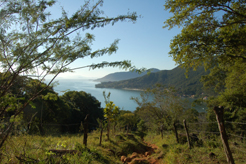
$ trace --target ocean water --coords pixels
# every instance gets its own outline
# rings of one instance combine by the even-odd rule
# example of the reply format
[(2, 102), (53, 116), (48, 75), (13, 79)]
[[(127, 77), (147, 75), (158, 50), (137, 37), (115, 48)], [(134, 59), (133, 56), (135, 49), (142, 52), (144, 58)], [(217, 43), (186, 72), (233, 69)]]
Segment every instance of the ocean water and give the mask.
[(105, 107), (103, 92), (104, 91), (106, 92), (106, 96), (109, 92), (111, 93), (110, 100), (114, 102), (116, 106), (119, 106), (121, 110), (122, 109), (132, 111), (134, 111), (138, 105), (132, 100), (129, 99), (132, 97), (140, 97), (140, 93), (143, 91), (136, 91), (119, 89), (101, 88), (95, 88), (95, 85), (99, 83), (100, 82), (95, 82), (89, 79), (60, 79), (56, 80), (60, 84), (56, 86), (55, 85), (54, 90), (60, 95), (64, 94), (65, 91), (84, 91), (91, 94), (93, 96), (100, 102), (101, 102), (101, 107)]
[[(103, 95), (103, 91), (105, 91), (107, 96), (109, 92), (111, 93), (110, 100), (111, 101), (113, 101), (115, 105), (120, 107), (120, 109), (132, 111), (136, 110), (136, 106), (137, 108), (138, 106), (134, 101), (129, 98), (134, 97), (139, 97), (140, 99), (140, 93), (143, 91), (128, 90), (120, 89), (100, 88), (95, 88), (95, 85), (99, 83), (89, 79), (59, 79), (55, 81), (58, 81), (59, 85), (55, 86), (54, 90), (60, 95), (64, 94), (65, 91), (84, 91), (91, 94), (93, 96), (100, 102), (101, 102), (101, 107), (105, 108), (105, 104)], [(205, 112), (206, 108), (206, 106), (202, 105), (201, 106), (191, 107), (194, 108), (200, 112)], [(190, 103), (190, 104), (195, 100), (190, 98), (188, 99)]]

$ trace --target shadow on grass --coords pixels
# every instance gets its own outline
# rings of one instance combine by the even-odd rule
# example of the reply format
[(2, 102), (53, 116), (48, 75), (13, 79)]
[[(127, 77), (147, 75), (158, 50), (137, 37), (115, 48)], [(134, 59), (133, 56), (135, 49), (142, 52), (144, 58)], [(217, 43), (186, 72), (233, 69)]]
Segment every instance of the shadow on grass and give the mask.
[(104, 157), (104, 156), (93, 150), (92, 149), (90, 154), (94, 157), (92, 158), (101, 163), (110, 163), (110, 161)]
[(118, 146), (118, 143), (110, 139), (109, 142), (117, 146)]

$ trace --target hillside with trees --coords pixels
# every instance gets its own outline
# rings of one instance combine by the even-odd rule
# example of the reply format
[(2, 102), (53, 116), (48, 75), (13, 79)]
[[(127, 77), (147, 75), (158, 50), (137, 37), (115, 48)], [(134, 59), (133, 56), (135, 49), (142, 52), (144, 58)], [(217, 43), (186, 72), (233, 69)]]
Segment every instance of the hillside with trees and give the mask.
[[(35, 100), (32, 105), (37, 107), (28, 106), (23, 112), (23, 118), (16, 121), (12, 134), (5, 143), (5, 148), (2, 152), (1, 160), (5, 163), (18, 163), (20, 162), (31, 163), (106, 163), (110, 164), (130, 162), (135, 163), (179, 163), (180, 160), (183, 163), (226, 163), (226, 158), (223, 151), (220, 134), (214, 113), (210, 110), (206, 113), (200, 113), (194, 109), (190, 108), (186, 100), (176, 94), (176, 90), (171, 87), (167, 88), (161, 85), (157, 85), (142, 94), (140, 98), (132, 98), (139, 106), (134, 112), (122, 110), (110, 100), (110, 92), (107, 96), (104, 92), (106, 105), (104, 109), (100, 107), (100, 103), (91, 95), (82, 91), (72, 91), (66, 92), (63, 96), (59, 96), (53, 91), (52, 87), (48, 87), (41, 95), (41, 97)], [(242, 134), (245, 130), (243, 121), (245, 120), (245, 111), (241, 110), (237, 112), (225, 110), (226, 130), (230, 136), (230, 145), (236, 163), (244, 163), (245, 159), (245, 140)], [(1, 121), (4, 123), (8, 121), (12, 114), (10, 110)], [(151, 101), (146, 101), (149, 94), (154, 96)], [(184, 120), (189, 124), (187, 133)], [(184, 134), (188, 133), (190, 139)]]
[(203, 84), (200, 81), (201, 77), (208, 74), (208, 72), (205, 72), (204, 67), (200, 67), (195, 71), (191, 70), (187, 75), (187, 78), (185, 74), (187, 70), (180, 68), (182, 67), (177, 67), (171, 70), (165, 70), (154, 73), (137, 78), (116, 82), (104, 82), (100, 84), (96, 84), (96, 87), (101, 88), (118, 88), (125, 89), (123, 88), (132, 89), (144, 89), (151, 88), (157, 84), (161, 84), (167, 87), (172, 86), (176, 88), (179, 92), (179, 94), (190, 95), (199, 95), (203, 93), (204, 92), (203, 88)]
[[(136, 13), (130, 13), (111, 18), (104, 15), (98, 7), (103, 4), (102, 0), (92, 3), (88, 1), (70, 17), (63, 9), (61, 18), (49, 19), (50, 14), (46, 9), (54, 5), (57, 1), (15, 0), (3, 0), (0, 4), (0, 65), (1, 69), (0, 78), (0, 159), (1, 163), (73, 163), (98, 164), (137, 163), (154, 164), (169, 163), (173, 164), (208, 163), (214, 164), (218, 163), (241, 164), (245, 163), (246, 141), (246, 63), (246, 0), (223, 0), (219, 1), (209, 0), (204, 1), (166, 0), (164, 6), (173, 15), (164, 22), (164, 27), (171, 29), (175, 27), (181, 27), (182, 31), (171, 40), (169, 53), (175, 62), (186, 69), (176, 68), (170, 71), (162, 71), (137, 78), (119, 82), (102, 84), (115, 84), (114, 88), (133, 88), (146, 89), (140, 96), (131, 98), (139, 105), (134, 112), (122, 110), (110, 99), (110, 93), (104, 94), (106, 105), (102, 108), (99, 101), (92, 95), (83, 91), (70, 91), (60, 96), (53, 90), (52, 83), (60, 73), (67, 72), (82, 68), (94, 69), (109, 66), (133, 70), (137, 69), (128, 61), (112, 62), (103, 62), (95, 64), (90, 64), (72, 69), (68, 66), (78, 59), (99, 57), (116, 52), (118, 39), (107, 47), (95, 51), (91, 49), (94, 39), (92, 34), (86, 33), (82, 36), (69, 35), (79, 30), (84, 31), (126, 20), (135, 22), (137, 18)], [(206, 104), (208, 108), (205, 112), (199, 112), (188, 105), (186, 100), (177, 94), (201, 94), (202, 85), (217, 93), (207, 99), (197, 99), (196, 104)], [(49, 74), (54, 76), (46, 85), (43, 81)]]
[(149, 72), (149, 73), (153, 73), (161, 71), (158, 69), (152, 68), (148, 70), (141, 73), (139, 73), (135, 71), (134, 70), (130, 72), (131, 71), (127, 72), (118, 72), (109, 74), (101, 78), (95, 80), (93, 81), (104, 82), (109, 82), (125, 80), (131, 79), (144, 76), (145, 75)]

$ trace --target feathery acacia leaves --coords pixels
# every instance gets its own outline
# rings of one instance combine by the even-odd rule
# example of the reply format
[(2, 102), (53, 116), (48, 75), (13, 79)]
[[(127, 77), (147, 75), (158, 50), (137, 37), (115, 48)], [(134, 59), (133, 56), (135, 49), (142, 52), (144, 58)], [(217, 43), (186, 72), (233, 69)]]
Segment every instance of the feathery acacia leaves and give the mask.
[[(46, 19), (51, 14), (45, 10), (55, 4), (55, 0), (41, 0), (43, 1), (29, 0), (2, 0), (0, 7), (0, 57), (1, 73), (0, 88), (0, 100), (8, 101), (5, 103), (0, 103), (0, 120), (4, 115), (7, 110), (14, 110), (13, 119), (19, 117), (25, 107), (28, 105), (42, 93), (42, 91), (49, 87), (58, 74), (65, 72), (70, 72), (76, 69), (84, 68), (88, 68), (92, 69), (108, 67), (119, 67), (125, 69), (132, 69), (133, 67), (129, 61), (109, 62), (105, 62), (94, 64), (90, 64), (72, 69), (68, 66), (77, 59), (92, 58), (96, 58), (108, 54), (110, 55), (118, 50), (117, 46), (118, 40), (114, 41), (112, 44), (105, 48), (94, 51), (90, 48), (95, 39), (93, 35), (88, 33), (81, 35), (74, 36), (70, 35), (79, 31), (84, 32), (89, 29), (99, 28), (108, 25), (112, 25), (117, 22), (127, 20), (135, 22), (137, 18), (136, 13), (132, 13), (110, 18), (101, 16), (103, 12), (98, 8), (104, 2), (101, 0), (95, 3), (88, 1), (70, 17), (67, 14), (63, 9), (61, 17), (53, 20)], [(16, 85), (21, 75), (27, 75), (32, 74), (38, 78), (38, 82), (30, 84), (34, 87), (33, 92), (29, 98), (21, 103), (17, 103), (20, 97), (16, 96), (11, 93), (11, 88)], [(49, 74), (53, 74), (53, 77), (46, 87), (41, 87), (43, 79)], [(42, 97), (46, 99), (53, 98), (51, 94)], [(6, 137), (0, 141), (0, 148), (5, 141)], [(24, 85), (20, 87), (18, 94), (23, 92), (22, 88)], [(6, 136), (10, 133), (8, 130)], [(11, 107), (8, 103), (13, 104)], [(12, 127), (13, 123), (8, 126)]]

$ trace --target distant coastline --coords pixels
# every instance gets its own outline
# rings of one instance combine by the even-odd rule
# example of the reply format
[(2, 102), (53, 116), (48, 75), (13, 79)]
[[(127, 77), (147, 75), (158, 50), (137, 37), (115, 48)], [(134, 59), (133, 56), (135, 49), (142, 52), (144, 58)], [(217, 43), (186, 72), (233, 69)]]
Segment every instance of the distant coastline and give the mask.
[(146, 90), (134, 88), (121, 88), (125, 90), (140, 91), (144, 91)]

